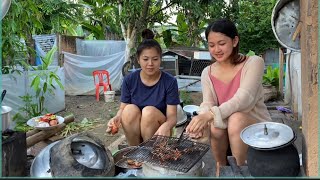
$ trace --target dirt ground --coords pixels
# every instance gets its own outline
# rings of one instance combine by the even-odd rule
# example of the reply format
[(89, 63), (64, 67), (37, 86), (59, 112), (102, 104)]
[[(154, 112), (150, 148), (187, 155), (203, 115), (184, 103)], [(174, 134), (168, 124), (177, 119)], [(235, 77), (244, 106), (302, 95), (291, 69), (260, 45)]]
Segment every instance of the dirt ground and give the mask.
[[(79, 122), (85, 118), (89, 120), (96, 120), (97, 122), (88, 131), (99, 138), (104, 141), (106, 145), (109, 145), (121, 136), (123, 135), (123, 131), (120, 129), (119, 133), (112, 135), (107, 134), (105, 131), (107, 127), (107, 123), (116, 113), (120, 104), (120, 94), (117, 93), (115, 97), (115, 102), (104, 102), (104, 96), (100, 94), (100, 100), (96, 102), (95, 96), (65, 96), (65, 110), (61, 111), (55, 114), (65, 117), (64, 116), (72, 113), (75, 117), (75, 122)], [(185, 95), (192, 99), (188, 104), (200, 105), (202, 98), (202, 92), (189, 92)]]

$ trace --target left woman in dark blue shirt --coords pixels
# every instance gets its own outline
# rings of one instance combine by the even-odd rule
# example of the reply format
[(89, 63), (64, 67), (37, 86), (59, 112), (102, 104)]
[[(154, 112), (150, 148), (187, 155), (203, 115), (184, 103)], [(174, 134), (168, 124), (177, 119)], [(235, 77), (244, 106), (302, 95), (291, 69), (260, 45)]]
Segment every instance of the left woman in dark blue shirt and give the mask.
[(175, 127), (177, 120), (177, 106), (180, 102), (177, 80), (170, 74), (160, 70), (162, 51), (160, 44), (156, 40), (150, 39), (146, 39), (138, 46), (137, 53), (138, 62), (142, 69), (133, 72), (125, 77), (121, 89), (121, 104), (116, 116), (109, 121), (108, 126), (121, 123), (123, 129), (129, 146), (134, 146), (140, 144), (140, 143), (149, 139), (154, 135), (170, 136), (172, 132), (173, 127)]

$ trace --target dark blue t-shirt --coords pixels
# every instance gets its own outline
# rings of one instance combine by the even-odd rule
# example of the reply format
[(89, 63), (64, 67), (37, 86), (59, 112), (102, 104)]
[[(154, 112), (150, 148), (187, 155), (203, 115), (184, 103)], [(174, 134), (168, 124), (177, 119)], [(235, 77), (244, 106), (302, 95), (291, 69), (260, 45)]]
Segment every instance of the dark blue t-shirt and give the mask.
[(167, 105), (176, 105), (180, 103), (180, 99), (179, 97), (177, 80), (170, 74), (161, 70), (161, 76), (159, 80), (155, 85), (151, 86), (147, 86), (141, 81), (140, 74), (141, 69), (133, 72), (126, 76), (125, 76), (124, 80), (122, 84), (121, 93), (121, 102), (130, 104), (134, 104), (138, 106), (142, 110), (146, 106), (153, 106), (159, 109), (166, 117), (166, 109)]

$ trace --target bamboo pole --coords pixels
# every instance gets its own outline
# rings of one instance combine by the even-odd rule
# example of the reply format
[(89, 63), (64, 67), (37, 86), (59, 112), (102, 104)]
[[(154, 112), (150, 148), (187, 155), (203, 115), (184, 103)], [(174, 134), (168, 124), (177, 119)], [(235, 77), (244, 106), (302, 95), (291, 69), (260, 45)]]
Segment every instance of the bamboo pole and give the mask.
[(284, 56), (283, 52), (281, 48), (279, 48), (279, 94), (282, 100), (283, 96), (283, 80), (284, 74), (283, 70), (284, 64)]

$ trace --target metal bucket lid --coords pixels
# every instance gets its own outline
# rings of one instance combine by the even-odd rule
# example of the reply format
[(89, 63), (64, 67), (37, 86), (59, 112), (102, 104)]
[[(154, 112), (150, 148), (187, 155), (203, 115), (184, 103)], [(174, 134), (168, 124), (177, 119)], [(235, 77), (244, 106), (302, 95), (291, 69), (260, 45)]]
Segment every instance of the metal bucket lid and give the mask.
[(295, 137), (293, 130), (288, 126), (284, 124), (280, 123), (272, 122), (261, 122), (263, 123), (258, 123), (251, 125), (247, 127), (241, 131), (240, 136), (243, 142), (248, 145), (257, 148), (264, 148), (262, 149), (273, 148), (278, 147), (288, 143), (289, 142)]

